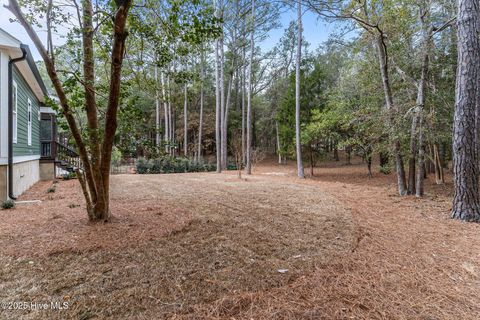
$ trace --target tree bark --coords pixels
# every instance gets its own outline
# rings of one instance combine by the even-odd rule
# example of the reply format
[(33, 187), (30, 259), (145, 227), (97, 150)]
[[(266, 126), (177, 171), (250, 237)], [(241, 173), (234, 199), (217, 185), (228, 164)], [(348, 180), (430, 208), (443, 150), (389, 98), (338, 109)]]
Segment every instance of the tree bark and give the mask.
[(412, 118), (412, 122), (410, 136), (410, 153), (408, 163), (409, 168), (408, 175), (407, 190), (407, 194), (411, 195), (415, 194), (415, 190), (416, 184), (415, 180), (416, 178), (416, 162), (418, 133), (418, 129), (419, 115), (418, 104), (414, 110)]
[(421, 77), (418, 83), (418, 89), (416, 107), (419, 113), (418, 149), (418, 165), (416, 181), (416, 191), (415, 195), (418, 197), (423, 197), (424, 191), (424, 178), (426, 174), (425, 165), (425, 154), (424, 131), (424, 112), (426, 97), (427, 78), (429, 70), (429, 64), (431, 41), (433, 29), (429, 27), (428, 23), (429, 11), (430, 9), (425, 1), (423, 3), (423, 7), (420, 11), (420, 21), (422, 25), (423, 41), (423, 46), (422, 44), (423, 51), (422, 58)]
[(184, 156), (187, 157), (188, 157), (188, 98), (187, 85), (185, 82), (184, 87), (184, 143), (183, 141), (184, 147)]
[(203, 163), (202, 150), (203, 118), (204, 96), (204, 55), (203, 46), (202, 49), (200, 61), (200, 103), (199, 122), (198, 141), (197, 162), (202, 163)]
[[(220, 69), (219, 72), (220, 102), (221, 108), (220, 131), (221, 137), (220, 142), (221, 166), (221, 170), (226, 169), (226, 152), (227, 154), (226, 145), (226, 141), (222, 141), (227, 138), (224, 135), (226, 131), (225, 115), (226, 111), (225, 90), (225, 81), (224, 66), (225, 62), (224, 47), (224, 26), (221, 22), (221, 28), (222, 32), (219, 41), (219, 53), (220, 51), (219, 64)], [(220, 18), (222, 21), (224, 17), (224, 7), (223, 0), (219, 0)]]
[(456, 85), (453, 140), (453, 153), (454, 193), (452, 212), (452, 218), (468, 221), (480, 222), (480, 205), (478, 155), (476, 131), (476, 113), (479, 106), (480, 54), (479, 38), (477, 33), (480, 29), (480, 10), (477, 0), (459, 0), (457, 20), (458, 62)]
[(254, 45), (255, 17), (255, 0), (251, 0), (251, 17), (250, 52), (248, 74), (248, 80), (247, 103), (247, 124), (246, 129), (247, 133), (246, 144), (246, 174), (251, 175), (252, 163), (251, 155), (252, 151), (252, 92), (253, 88), (252, 81), (252, 70), (253, 58), (255, 49)]
[(103, 143), (101, 147), (94, 83), (95, 79), (93, 49), (93, 30), (92, 21), (93, 13), (91, 1), (83, 1), (82, 35), (85, 100), (88, 128), (88, 149), (75, 118), (74, 112), (71, 108), (62, 84), (58, 77), (53, 57), (54, 53), (49, 54), (32, 26), (25, 17), (17, 1), (11, 0), (6, 8), (10, 10), (25, 30), (44, 60), (47, 71), (54, 87), (67, 122), (78, 149), (79, 155), (84, 167), (84, 174), (79, 179), (87, 205), (88, 218), (93, 221), (108, 220), (109, 216), (109, 181), (111, 154), (117, 123), (117, 113), (120, 89), (121, 71), (123, 60), (125, 41), (127, 34), (125, 30), (127, 15), (132, 3), (131, 0), (117, 1), (113, 25), (114, 29), (111, 59), (111, 68), (109, 90), (103, 136)]
[[(379, 58), (381, 75), (385, 98), (387, 113), (387, 117), (390, 129), (394, 127), (394, 123), (396, 108), (393, 101), (393, 97), (390, 82), (387, 50), (385, 42), (385, 37), (383, 33), (380, 33), (377, 37), (376, 44)], [(390, 134), (391, 140), (392, 140), (393, 152), (395, 158), (396, 166), (398, 194), (403, 195), (407, 193), (405, 173), (402, 155), (401, 152), (401, 146), (399, 138)]]
[(246, 50), (244, 46), (243, 53), (243, 57), (242, 76), (241, 87), (242, 85), (241, 110), (241, 122), (242, 130), (241, 134), (242, 144), (242, 163), (245, 164), (246, 162), (246, 140), (245, 142), (246, 135), (246, 131), (245, 124), (246, 126), (245, 111), (246, 111), (245, 104), (246, 79)]
[(168, 147), (169, 142), (170, 126), (169, 113), (169, 109), (168, 105), (166, 92), (165, 87), (166, 86), (164, 77), (164, 73), (162, 71), (161, 76), (162, 96), (163, 100), (164, 110), (164, 126), (165, 130), (164, 134), (165, 150), (166, 153), (169, 153), (169, 145)]
[(436, 184), (444, 184), (444, 176), (443, 167), (439, 153), (438, 143), (433, 145), (434, 161), (434, 169), (436, 181)]
[[(219, 41), (217, 38), (215, 41), (215, 92), (216, 96), (215, 123), (216, 150), (216, 172), (220, 174), (222, 170), (221, 155), (221, 115), (222, 117), (221, 110), (220, 85), (219, 72), (220, 72), (219, 49)], [(215, 0), (214, 0), (214, 4), (215, 16), (219, 19), (219, 13), (217, 5)]]
[(279, 131), (279, 126), (278, 121), (275, 121), (276, 137), (276, 143), (278, 158), (278, 164), (282, 164), (281, 146), (280, 136)]
[(155, 80), (155, 133), (155, 141), (157, 148), (160, 146), (161, 140), (160, 129), (161, 121), (160, 112), (161, 114), (160, 107), (160, 101), (158, 85), (158, 67), (155, 60), (154, 76)]
[(297, 7), (298, 31), (297, 47), (296, 62), (296, 85), (295, 96), (296, 106), (295, 121), (296, 143), (297, 171), (298, 178), (305, 178), (302, 158), (301, 145), (301, 139), (300, 116), (300, 71), (301, 57), (302, 35), (302, 13), (301, 2), (298, 2)]

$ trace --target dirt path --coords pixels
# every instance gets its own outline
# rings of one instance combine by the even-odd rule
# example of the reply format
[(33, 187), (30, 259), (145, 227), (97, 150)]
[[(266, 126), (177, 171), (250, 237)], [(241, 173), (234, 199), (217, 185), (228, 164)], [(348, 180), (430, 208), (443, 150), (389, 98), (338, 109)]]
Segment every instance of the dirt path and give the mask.
[[(301, 278), (287, 286), (251, 295), (238, 295), (198, 309), (195, 313), (207, 318), (222, 318), (217, 310), (231, 310), (223, 313), (236, 318), (271, 319), (480, 319), (480, 250), (478, 244), (480, 240), (480, 225), (450, 220), (448, 216), (451, 198), (451, 185), (439, 186), (428, 184), (425, 200), (412, 197), (397, 197), (395, 190), (394, 177), (377, 174), (375, 179), (367, 180), (364, 165), (344, 166), (337, 164), (315, 170), (316, 178), (298, 182), (294, 176), (294, 168), (290, 166), (284, 167), (273, 165), (260, 167), (256, 171), (283, 180), (296, 181), (300, 185), (316, 186), (319, 194), (328, 193), (352, 210), (354, 220), (360, 232), (357, 243), (350, 254), (338, 258), (335, 262), (321, 266), (310, 276)], [(238, 311), (238, 305), (244, 308)], [(227, 307), (235, 305), (236, 309)]]
[[(79, 187), (76, 181), (65, 181), (57, 184), (55, 193), (46, 193), (50, 183), (40, 183), (22, 198), (43, 200), (41, 204), (21, 206), (9, 211), (0, 211), (2, 222), (0, 229), (0, 301), (23, 301), (34, 302), (59, 301), (70, 303), (67, 311), (15, 311), (0, 310), (0, 319), (158, 319), (182, 316), (189, 318), (201, 316), (197, 309), (239, 294), (255, 294), (286, 286), (314, 272), (319, 266), (328, 264), (348, 254), (355, 244), (357, 233), (350, 214), (329, 195), (319, 192), (316, 186), (299, 184), (287, 179), (280, 180), (268, 175), (259, 175), (242, 182), (229, 174), (219, 175), (208, 173), (175, 175), (121, 175), (112, 177), (112, 200), (115, 217), (112, 223), (89, 225), (86, 220)], [(215, 310), (220, 317), (227, 317), (232, 308), (242, 312), (242, 306), (236, 304), (228, 308)]]

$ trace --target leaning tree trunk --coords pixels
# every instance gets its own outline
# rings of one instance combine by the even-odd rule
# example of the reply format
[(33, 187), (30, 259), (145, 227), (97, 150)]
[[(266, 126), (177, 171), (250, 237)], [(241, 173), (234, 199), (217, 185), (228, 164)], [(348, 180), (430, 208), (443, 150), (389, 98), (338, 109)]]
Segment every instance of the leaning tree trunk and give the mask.
[(296, 143), (297, 171), (297, 175), (301, 178), (305, 178), (302, 158), (301, 145), (301, 140), (300, 117), (300, 69), (301, 57), (302, 35), (302, 13), (301, 2), (298, 2), (297, 16), (298, 22), (298, 36), (297, 43), (296, 66), (296, 83), (295, 96), (296, 106), (295, 121)]
[(476, 121), (477, 111), (480, 101), (479, 97), (480, 91), (479, 83), (480, 79), (480, 46), (478, 34), (480, 27), (480, 9), (477, 0), (459, 0), (457, 20), (458, 29), (457, 33), (458, 45), (458, 65), (456, 85), (453, 139), (453, 151), (454, 195), (452, 211), (452, 218), (468, 221), (480, 221), (480, 205), (478, 155)]
[(255, 26), (254, 22), (255, 16), (255, 0), (251, 0), (251, 18), (250, 51), (249, 63), (248, 74), (248, 80), (247, 103), (247, 114), (246, 123), (247, 121), (246, 130), (246, 169), (246, 174), (250, 175), (252, 171), (252, 161), (251, 157), (252, 149), (252, 92), (253, 88), (252, 81), (252, 68), (254, 52), (255, 49), (254, 44), (254, 36)]
[[(54, 52), (48, 52), (36, 32), (26, 18), (16, 0), (10, 0), (6, 8), (11, 11), (25, 30), (44, 60), (47, 72), (58, 97), (60, 105), (78, 149), (80, 158), (84, 167), (83, 172), (78, 171), (79, 179), (86, 202), (88, 216), (91, 221), (105, 221), (109, 219), (109, 184), (111, 155), (117, 124), (117, 115), (120, 93), (121, 73), (125, 49), (127, 15), (132, 4), (131, 0), (116, 1), (116, 9), (113, 19), (113, 38), (111, 52), (111, 66), (104, 129), (101, 134), (98, 119), (98, 113), (94, 88), (95, 84), (95, 75), (93, 37), (93, 11), (92, 2), (88, 0), (82, 2), (83, 14), (82, 19), (83, 71), (83, 82), (85, 97), (85, 107), (88, 129), (86, 142), (76, 121), (74, 112), (71, 107), (63, 85), (58, 76), (54, 60)], [(50, 27), (46, 32), (51, 35)]]
[[(393, 97), (390, 82), (388, 63), (387, 48), (385, 42), (385, 35), (381, 32), (377, 38), (376, 44), (379, 58), (381, 75), (385, 98), (388, 124), (390, 128), (394, 128), (395, 113), (397, 111), (393, 101)], [(399, 138), (391, 133), (390, 136), (392, 141), (393, 153), (395, 158), (396, 166), (398, 194), (403, 195), (407, 193), (405, 172), (403, 160), (401, 152), (401, 146)]]

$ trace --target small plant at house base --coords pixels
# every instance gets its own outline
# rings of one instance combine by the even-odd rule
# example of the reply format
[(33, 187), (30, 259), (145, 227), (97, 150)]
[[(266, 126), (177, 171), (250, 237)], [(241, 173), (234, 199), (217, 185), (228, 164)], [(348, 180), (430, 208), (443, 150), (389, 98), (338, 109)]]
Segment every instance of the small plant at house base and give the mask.
[(7, 200), (1, 203), (1, 208), (5, 210), (14, 208), (15, 207), (15, 203), (14, 201), (9, 199), (10, 200)]

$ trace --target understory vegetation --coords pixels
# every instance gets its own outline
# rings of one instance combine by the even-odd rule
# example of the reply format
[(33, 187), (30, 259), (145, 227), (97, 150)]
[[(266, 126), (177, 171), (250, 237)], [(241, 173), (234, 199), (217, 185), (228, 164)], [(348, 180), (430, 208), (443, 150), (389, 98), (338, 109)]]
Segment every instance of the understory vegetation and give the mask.
[(216, 167), (214, 164), (204, 163), (200, 163), (191, 160), (187, 158), (176, 158), (167, 156), (162, 158), (149, 159), (141, 158), (137, 160), (136, 165), (136, 173), (141, 174), (151, 174), (174, 173), (202, 172), (216, 171)]

